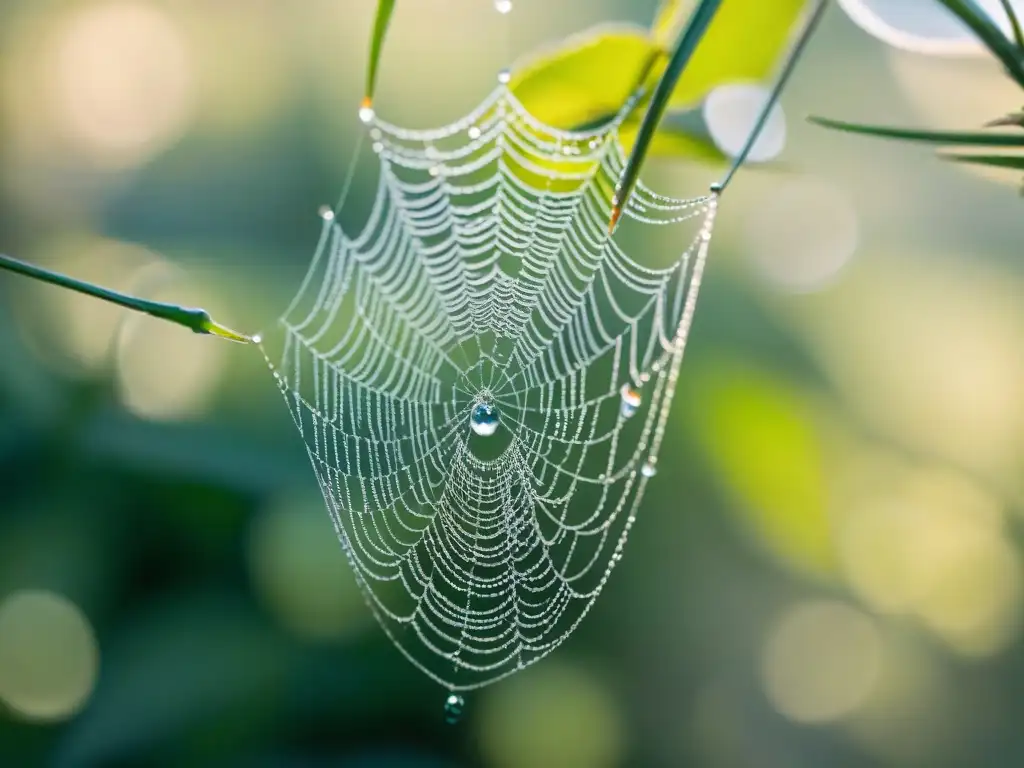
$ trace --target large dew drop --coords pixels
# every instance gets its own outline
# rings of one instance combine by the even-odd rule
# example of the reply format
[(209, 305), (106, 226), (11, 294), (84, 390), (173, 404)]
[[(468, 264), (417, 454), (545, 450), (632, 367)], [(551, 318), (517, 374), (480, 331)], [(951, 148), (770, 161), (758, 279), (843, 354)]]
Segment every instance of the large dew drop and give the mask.
[(452, 693), (447, 698), (444, 706), (445, 720), (449, 725), (453, 725), (459, 722), (462, 717), (465, 704), (464, 698), (458, 694)]
[(481, 436), (488, 437), (493, 435), (497, 430), (500, 422), (500, 418), (497, 409), (486, 403), (480, 403), (473, 409), (470, 421), (473, 432)]
[(628, 383), (628, 382), (622, 386), (620, 391), (621, 399), (621, 404), (620, 411), (623, 418), (629, 418), (633, 416), (642, 403), (642, 395)]

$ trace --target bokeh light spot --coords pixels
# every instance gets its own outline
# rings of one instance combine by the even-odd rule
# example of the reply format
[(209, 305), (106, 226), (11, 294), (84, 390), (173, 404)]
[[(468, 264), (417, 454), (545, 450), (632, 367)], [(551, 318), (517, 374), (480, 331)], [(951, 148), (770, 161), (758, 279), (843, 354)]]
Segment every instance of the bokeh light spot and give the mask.
[(822, 723), (836, 720), (854, 711), (869, 695), (878, 677), (881, 649), (881, 639), (873, 621), (866, 615), (844, 604), (833, 601), (808, 601), (797, 605), (786, 611), (773, 628), (767, 640), (762, 659), (761, 673), (766, 694), (778, 711), (790, 719), (801, 723)]
[(248, 547), (249, 566), (254, 585), (267, 606), (281, 624), (300, 637), (315, 640), (335, 639), (367, 626), (368, 613), (330, 521), (322, 497), (310, 496), (281, 499), (254, 520), (250, 533)]
[(858, 247), (859, 231), (857, 215), (847, 196), (834, 185), (808, 177), (778, 179), (769, 196), (745, 214), (743, 226), (745, 249), (757, 270), (772, 286), (792, 291), (807, 291), (819, 289), (836, 277), (854, 255)]
[(621, 717), (607, 691), (592, 677), (581, 670), (563, 665), (556, 661), (549, 661), (487, 690), (480, 708), (480, 743), (488, 764), (497, 768), (536, 768), (540, 766), (557, 766), (561, 768), (602, 768), (619, 765), (624, 745), (624, 729)]
[(155, 7), (134, 2), (91, 4), (69, 17), (57, 39), (54, 55), (54, 96), (67, 135), (102, 166), (132, 166), (168, 146), (183, 131), (190, 115), (192, 100), (192, 75), (188, 52), (172, 19)]
[(26, 590), (10, 594), (0, 605), (0, 699), (17, 714), (28, 719), (49, 721), (66, 719), (76, 713), (90, 696), (97, 677), (99, 661), (98, 649), (91, 626), (79, 609), (67, 599), (51, 592)]
[[(225, 368), (227, 345), (215, 337), (193, 334), (184, 328), (149, 316), (133, 314), (125, 322), (117, 344), (117, 381), (120, 398), (125, 407), (140, 417), (157, 420), (172, 420), (199, 416), (209, 407)], [(207, 292), (200, 293), (179, 278), (168, 263), (156, 263), (139, 276), (139, 283), (161, 286), (148, 295), (157, 300), (170, 300), (185, 305), (210, 307), (216, 304)]]
[[(703, 116), (705, 124), (715, 144), (724, 154), (733, 157), (739, 154), (769, 97), (769, 91), (760, 86), (749, 84), (730, 84), (717, 87), (706, 98), (703, 105)], [(770, 161), (780, 155), (785, 146), (787, 133), (785, 117), (782, 109), (777, 103), (769, 113), (769, 117), (748, 156), (748, 161), (754, 163)]]

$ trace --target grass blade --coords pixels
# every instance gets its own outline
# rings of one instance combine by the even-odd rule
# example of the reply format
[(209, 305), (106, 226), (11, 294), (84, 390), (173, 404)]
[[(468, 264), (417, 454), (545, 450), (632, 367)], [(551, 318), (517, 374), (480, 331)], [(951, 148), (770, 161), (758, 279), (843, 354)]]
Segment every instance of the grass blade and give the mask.
[(1024, 171), (1024, 155), (980, 155), (945, 153), (940, 153), (940, 157), (947, 160), (964, 163), (1019, 170)]
[(658, 125), (680, 76), (696, 50), (721, 4), (722, 0), (702, 0), (691, 16), (665, 71), (659, 81), (643, 119), (632, 151), (616, 188), (609, 224), (609, 233), (613, 233), (639, 177), (639, 173)]
[(1024, 147), (1024, 134), (1012, 133), (965, 131), (938, 131), (900, 128), (884, 126), (860, 124), (816, 116), (808, 116), (809, 121), (820, 126), (857, 134), (898, 140), (936, 144), (978, 146)]
[(55, 272), (0, 254), (0, 268), (43, 282), (87, 295), (139, 312), (186, 327), (196, 333), (213, 335), (233, 341), (244, 343), (258, 343), (259, 339), (243, 335), (214, 321), (207, 311), (199, 308), (188, 308), (173, 304), (147, 300), (125, 294)]
[(983, 12), (974, 0), (937, 0), (945, 7), (965, 23), (996, 58), (1000, 60), (1007, 72), (1024, 89), (1024, 52), (1008, 38), (989, 16)]
[(1011, 25), (1013, 31), (1014, 39), (1018, 48), (1024, 51), (1024, 32), (1021, 27), (1019, 20), (1016, 13), (1011, 4), (1011, 0), (1001, 0), (1002, 5)]
[(382, 54), (384, 41), (394, 8), (396, 0), (378, 0), (377, 11), (371, 41), (363, 103), (362, 108), (370, 108), (374, 97), (379, 63)]
[(720, 195), (729, 184), (736, 172), (743, 164), (756, 143), (770, 115), (797, 63), (819, 24), (827, 7), (827, 0), (818, 0), (817, 5), (808, 17), (772, 87), (769, 95), (755, 124), (751, 130), (743, 147), (735, 157), (725, 177), (712, 186), (712, 191)]

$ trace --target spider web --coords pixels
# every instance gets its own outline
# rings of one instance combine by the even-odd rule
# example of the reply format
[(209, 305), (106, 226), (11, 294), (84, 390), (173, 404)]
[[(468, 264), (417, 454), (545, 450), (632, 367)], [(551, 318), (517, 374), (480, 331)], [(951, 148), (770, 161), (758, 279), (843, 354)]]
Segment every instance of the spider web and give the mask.
[[(267, 359), (305, 443), (339, 539), (369, 606), (397, 648), (423, 672), (452, 691), (477, 688), (520, 670), (558, 647), (588, 613), (621, 556), (659, 452), (715, 216), (717, 198), (671, 199), (639, 185), (613, 238), (607, 231), (612, 198), (625, 161), (617, 131), (622, 117), (591, 132), (563, 132), (537, 122), (505, 86), (499, 86), (475, 111), (445, 128), (406, 130), (366, 114), (378, 178), (370, 212), (358, 235), (346, 234), (332, 211), (324, 210), (321, 238), (302, 286), (281, 320), (281, 351)], [(501, 422), (492, 436), (477, 433), (472, 422), (481, 404), (493, 408)]]

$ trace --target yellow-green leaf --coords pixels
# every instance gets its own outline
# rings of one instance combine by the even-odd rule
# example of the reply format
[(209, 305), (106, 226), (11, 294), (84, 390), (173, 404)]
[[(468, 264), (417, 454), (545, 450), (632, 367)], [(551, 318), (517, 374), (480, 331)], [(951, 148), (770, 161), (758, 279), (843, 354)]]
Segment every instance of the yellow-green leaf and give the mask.
[[(788, 49), (795, 24), (807, 5), (806, 0), (731, 0), (723, 4), (682, 76), (668, 104), (673, 107), (694, 105), (716, 87), (727, 83), (763, 81), (776, 70), (780, 58)], [(688, 10), (694, 6), (693, 0), (684, 0)]]
[(701, 395), (683, 399), (693, 404), (691, 418), (697, 440), (720, 483), (734, 499), (734, 509), (760, 545), (790, 567), (807, 574), (825, 577), (834, 572), (834, 553), (829, 520), (823, 437), (811, 403), (793, 386), (769, 374), (738, 363), (728, 362), (690, 371), (691, 386)]
[(652, 37), (657, 44), (666, 51), (671, 50), (685, 20), (686, 12), (691, 9), (686, 6), (692, 5), (682, 0), (663, 0), (656, 15), (651, 28)]
[(641, 28), (605, 26), (571, 37), (555, 50), (545, 53), (517, 68), (509, 86), (531, 114), (547, 124), (564, 129), (575, 128), (616, 114), (621, 110), (645, 73), (656, 77), (662, 67), (654, 64), (664, 55)]

